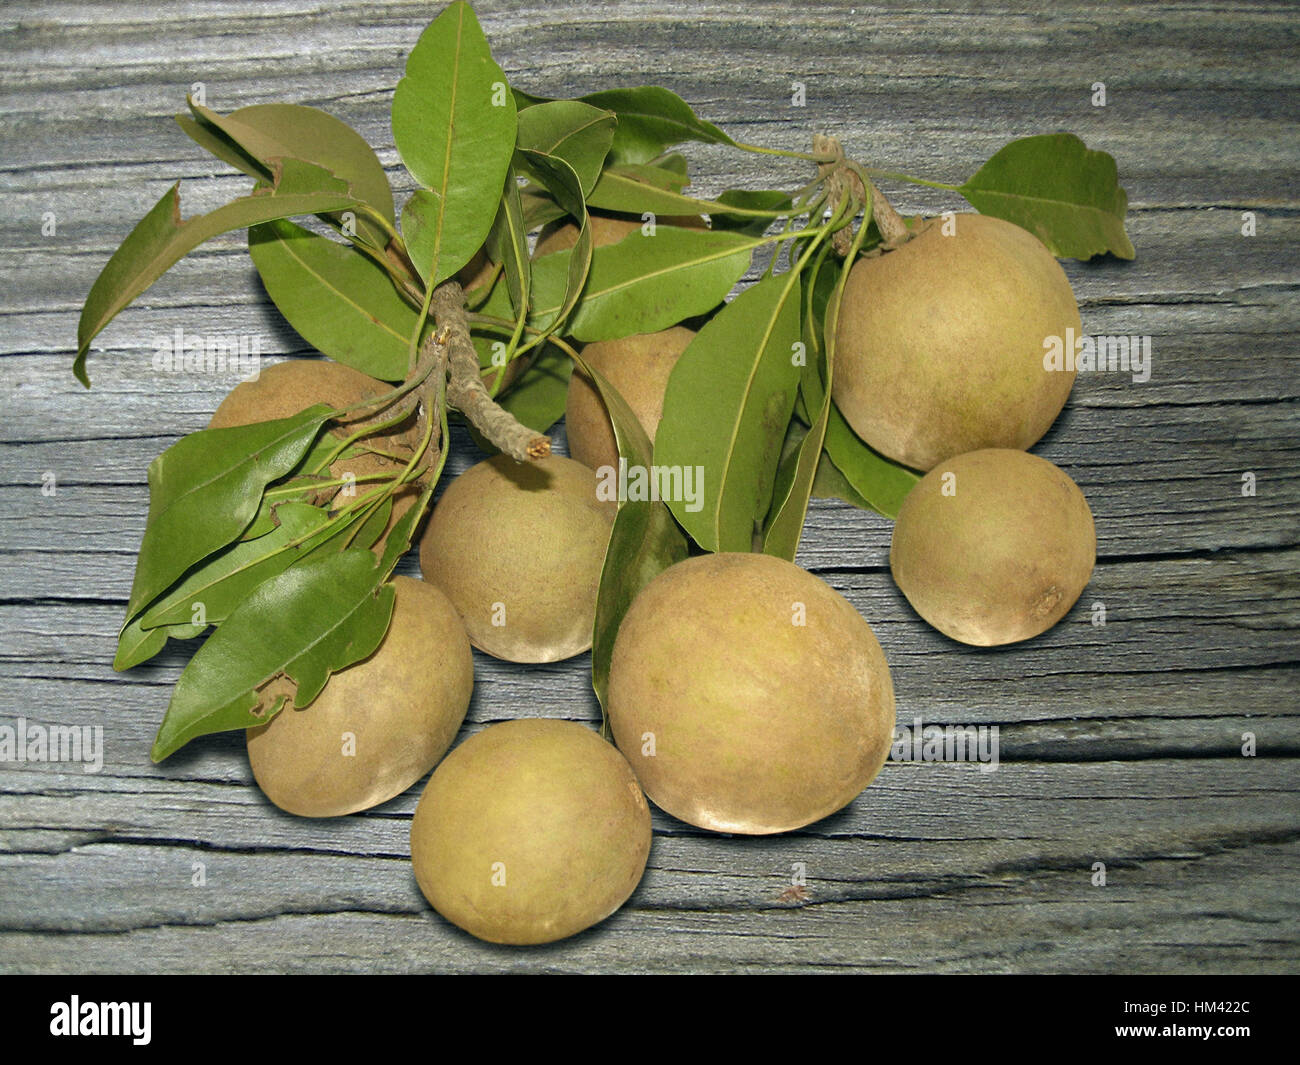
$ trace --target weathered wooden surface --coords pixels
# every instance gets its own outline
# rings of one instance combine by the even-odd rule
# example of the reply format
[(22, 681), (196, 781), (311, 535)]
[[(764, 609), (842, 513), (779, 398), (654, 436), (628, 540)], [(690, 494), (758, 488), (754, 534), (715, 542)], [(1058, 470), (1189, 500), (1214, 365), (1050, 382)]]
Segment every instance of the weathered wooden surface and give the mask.
[[(251, 2), (166, 5), (10, 3), (0, 12), (0, 284), (4, 401), (0, 430), (0, 723), (102, 724), (106, 763), (97, 775), (66, 765), (0, 763), (0, 971), (846, 971), (1293, 971), (1300, 967), (1300, 671), (1300, 438), (1296, 282), (1299, 59), (1293, 13), (1281, 5), (1026, 5), (934, 12), (918, 6), (771, 2), (601, 5), (478, 3), (478, 13), (510, 78), (529, 90), (561, 96), (615, 84), (663, 83), (747, 142), (802, 148), (815, 130), (837, 134), (857, 156), (939, 180), (961, 180), (1010, 137), (1067, 128), (1118, 159), (1138, 261), (1067, 264), (1088, 333), (1152, 335), (1155, 372), (1143, 385), (1113, 373), (1080, 379), (1064, 416), (1038, 449), (1076, 477), (1097, 515), (1100, 561), (1089, 589), (1063, 624), (1031, 643), (993, 652), (955, 646), (919, 622), (888, 579), (888, 521), (827, 501), (812, 512), (799, 559), (847, 595), (874, 625), (894, 670), (900, 720), (1000, 726), (1000, 765), (892, 763), (850, 808), (801, 832), (759, 841), (710, 836), (656, 812), (650, 869), (630, 904), (604, 924), (568, 942), (526, 951), (485, 946), (446, 924), (423, 903), (409, 870), (407, 831), (418, 788), (366, 815), (316, 823), (281, 814), (253, 788), (239, 737), (212, 737), (153, 767), (147, 747), (184, 658), (175, 651), (121, 677), (108, 667), (147, 506), (144, 470), (157, 451), (204, 422), (235, 376), (159, 376), (149, 362), (155, 338), (183, 330), (258, 336), (264, 356), (306, 353), (261, 291), (238, 236), (220, 239), (181, 264), (103, 334), (88, 365), (96, 387), (87, 395), (69, 373), (77, 311), (95, 274), (141, 213), (178, 177), (188, 212), (209, 208), (245, 184), (205, 158), (169, 121), (196, 80), (218, 110), (279, 99), (323, 106), (361, 129), (405, 187), (386, 120), (389, 97), (407, 51), (435, 9), (420, 3), (318, 5)], [(596, 719), (586, 657), (549, 667), (511, 667), (476, 654), (477, 686), (467, 730), (520, 715)], [(699, 191), (803, 183), (798, 163), (689, 148)], [(961, 206), (935, 191), (887, 186), (904, 211)], [(810, 901), (799, 907), (778, 900), (795, 862), (806, 863)], [(807, 84), (807, 108), (790, 107), (791, 82)], [(1107, 83), (1108, 106), (1091, 106), (1093, 82)], [(1257, 236), (1239, 233), (1246, 210), (1257, 212)], [(1107, 864), (1107, 887), (1092, 886), (1093, 863)], [(1257, 756), (1242, 757), (1243, 733), (1255, 735)], [(45, 211), (55, 212), (57, 234), (41, 235)], [(47, 470), (58, 479), (54, 497), (39, 491)], [(452, 469), (474, 461), (466, 443)], [(1108, 624), (1089, 623), (1099, 601)]]

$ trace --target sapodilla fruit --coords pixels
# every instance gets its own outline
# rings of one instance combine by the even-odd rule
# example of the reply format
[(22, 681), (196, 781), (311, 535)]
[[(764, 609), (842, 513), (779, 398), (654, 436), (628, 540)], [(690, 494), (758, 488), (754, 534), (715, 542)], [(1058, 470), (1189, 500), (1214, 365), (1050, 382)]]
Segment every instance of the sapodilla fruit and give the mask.
[(476, 464), (450, 483), (434, 508), (419, 548), (423, 578), (441, 588), (460, 612), (473, 645), (498, 658), (518, 662), (551, 662), (571, 657), (591, 647), (598, 586), (617, 503), (598, 499), (596, 473), (574, 460), (554, 455), (522, 464), (503, 454)]
[[(669, 377), (677, 361), (696, 334), (681, 325), (657, 332), (586, 344), (582, 351), (583, 359), (615, 387), (636, 416), (652, 444), (662, 415), (664, 399)], [(606, 466), (617, 468), (619, 453), (611, 420), (598, 390), (580, 367), (575, 367), (567, 392), (565, 424), (570, 456), (597, 471)]]
[(391, 624), (378, 648), (368, 658), (332, 675), (316, 699), (301, 710), (287, 705), (265, 725), (246, 730), (248, 756), (256, 782), (271, 801), (288, 812), (307, 817), (339, 816), (373, 807), (400, 794), (430, 771), (448, 750), (465, 717), (473, 687), (472, 653), (460, 617), (438, 588), (400, 575), (393, 580), (396, 591)]
[(900, 248), (854, 264), (846, 286), (838, 319), (833, 396), (843, 416), (867, 445), (903, 464), (923, 471), (954, 455), (985, 448), (1029, 448), (1046, 433), (1066, 402), (1076, 373), (1044, 368), (1045, 342), (1081, 333), (1078, 307), (1063, 268), (1037, 238), (1012, 223), (980, 214), (959, 214), (947, 223), (934, 219)]
[(761, 554), (723, 553), (686, 559), (662, 572), (641, 591), (625, 616), (614, 643), (608, 683), (608, 713), (614, 736), (651, 800), (670, 814), (693, 825), (720, 832), (762, 834), (790, 831), (817, 821), (849, 804), (879, 772), (891, 746), (895, 717), (894, 690), (885, 657), (869, 625), (846, 599), (820, 580), (789, 561)]
[(890, 558), (894, 580), (918, 614), (932, 626), (961, 643), (983, 646), (1000, 645), (1028, 639), (1050, 629), (1069, 611), (1087, 584), (1095, 562), (1096, 546), (1094, 520), (1084, 495), (1068, 475), (1049, 461), (1017, 449), (985, 449), (945, 460), (929, 472), (905, 497), (894, 527)]
[(411, 826), (411, 856), (417, 883), (428, 901), (446, 919), (484, 941), (517, 945), (545, 943), (571, 936), (607, 918), (626, 901), (642, 878), (651, 843), (651, 820), (647, 803), (627, 762), (619, 752), (582, 724), (550, 720), (515, 720), (490, 726), (458, 746), (434, 772), (419, 802)]
[[(589, 213), (589, 226), (593, 248), (618, 243), (632, 233), (641, 229), (645, 222), (639, 217), (622, 217)], [(572, 222), (548, 224), (540, 233), (534, 252), (535, 258), (574, 247), (577, 241), (579, 230)], [(690, 215), (664, 217), (657, 220), (657, 225), (667, 225), (697, 229), (709, 229), (708, 222), (703, 217)]]
[[(321, 402), (337, 410), (390, 392), (394, 387), (340, 363), (320, 360), (292, 359), (263, 368), (257, 378), (240, 383), (226, 396), (210, 419), (209, 428), (224, 428), (290, 417)], [(405, 463), (368, 452), (334, 462), (329, 469), (332, 480), (351, 474), (357, 479), (355, 485), (343, 488), (360, 496), (382, 482), (364, 480), (365, 476), (400, 473)], [(420, 433), (414, 413), (397, 428), (363, 439), (381, 450), (409, 458), (419, 445)], [(388, 532), (419, 497), (419, 486), (407, 485), (395, 493), (387, 529), (372, 549), (381, 554)], [(383, 421), (392, 415), (381, 413), (370, 419), (331, 427), (330, 432), (341, 440), (370, 422)]]

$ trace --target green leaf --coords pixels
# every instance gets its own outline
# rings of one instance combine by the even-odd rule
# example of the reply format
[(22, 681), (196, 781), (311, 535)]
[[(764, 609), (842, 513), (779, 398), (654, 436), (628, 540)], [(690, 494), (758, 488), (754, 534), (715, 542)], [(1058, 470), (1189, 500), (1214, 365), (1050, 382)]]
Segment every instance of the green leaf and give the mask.
[[(389, 532), (385, 544), (380, 566), (382, 574), (387, 577), (410, 547), (415, 529), (426, 511), (442, 468), (446, 460), (446, 448), (437, 470), (431, 476), (428, 486), (417, 499), (416, 503), (407, 510)], [(446, 440), (446, 420), (444, 411), (442, 430)]]
[[(735, 145), (734, 141), (716, 125), (700, 120), (686, 102), (670, 91), (656, 86), (645, 86), (600, 91), (582, 96), (580, 100), (618, 115), (618, 123), (610, 153), (611, 160), (620, 163), (642, 163), (659, 156), (667, 147), (687, 141)], [(523, 105), (547, 102), (547, 98), (534, 96), (515, 90), (516, 99)]]
[(862, 509), (876, 511), (869, 502), (856, 491), (830, 460), (824, 450), (820, 456), (814, 480), (812, 494), (816, 498), (836, 498)]
[(1128, 195), (1118, 184), (1115, 160), (1105, 152), (1087, 149), (1083, 141), (1069, 133), (1025, 137), (1007, 144), (956, 190), (982, 213), (1005, 219), (1035, 234), (1056, 256), (1085, 259), (1108, 251), (1123, 259), (1135, 258), (1135, 250), (1123, 227)]
[(144, 631), (137, 616), (121, 632), (112, 668), (119, 672), (127, 670), (151, 658), (161, 651), (169, 639), (190, 639), (200, 634), (207, 627), (203, 625), (186, 625), (164, 626)]
[[(773, 211), (787, 212), (794, 207), (788, 194), (777, 190), (736, 190), (724, 191), (717, 199), (719, 203), (748, 210)], [(729, 230), (757, 237), (763, 235), (776, 218), (765, 215), (755, 216), (711, 211), (712, 228)]]
[(201, 430), (184, 437), (157, 457), (149, 467), (150, 513), (139, 554), (125, 621), (129, 622), (194, 564), (236, 540), (256, 515), (265, 485), (291, 471), (310, 447), (331, 409), (319, 404), (293, 417), (227, 428)]
[(698, 215), (719, 210), (717, 201), (702, 200), (680, 193), (680, 184), (665, 184), (668, 176), (677, 177), (672, 171), (653, 168), (626, 166), (608, 166), (602, 173), (587, 198), (588, 206), (598, 209), (639, 215), (648, 212), (663, 216)]
[(179, 678), (150, 755), (159, 762), (199, 735), (266, 724), (290, 698), (296, 707), (306, 706), (319, 694), (329, 675), (367, 657), (381, 642), (391, 617), (394, 594), (374, 556), (365, 549), (353, 549), (293, 567), (261, 584), (199, 649)]
[(489, 45), (469, 4), (455, 0), (424, 30), (408, 58), (405, 75), (396, 88), (391, 109), (394, 141), (408, 170), (423, 187), (403, 209), (403, 229), (412, 261), (428, 285), (435, 285), (457, 273), (481, 247), (492, 225), (516, 139), (517, 124), (515, 104), (504, 75), (491, 56)]
[(531, 293), (531, 262), (519, 191), (513, 166), (508, 169), (496, 217), (489, 235), (487, 249), (493, 261), (502, 264), (513, 306), (520, 321), (524, 320)]
[(920, 475), (886, 458), (872, 449), (855, 434), (833, 403), (826, 430), (824, 446), (826, 454), (857, 495), (873, 509), (887, 517), (895, 518), (906, 495), (920, 479)]
[(345, 182), (318, 167), (293, 159), (284, 159), (278, 167), (272, 188), (264, 188), (204, 215), (181, 221), (178, 185), (173, 185), (133, 230), (107, 263), (88, 294), (78, 325), (78, 347), (73, 370), (87, 388), (90, 382), (83, 365), (92, 340), (114, 317), (180, 259), (208, 239), (225, 232), (280, 218), (340, 210), (356, 203)]
[(139, 619), (141, 629), (153, 629), (159, 626), (191, 624), (196, 606), (201, 605), (206, 623), (219, 625), (243, 599), (264, 580), (288, 568), (305, 550), (290, 548), (292, 542), (310, 539), (310, 534), (324, 526), (329, 517), (327, 511), (301, 503), (287, 502), (278, 506), (275, 512), (279, 525), (271, 532), (255, 539), (238, 541), (203, 560), (202, 564), (190, 570), (181, 581), (153, 604)]
[[(582, 342), (611, 339), (662, 330), (692, 316), (708, 312), (719, 304), (747, 269), (755, 242), (740, 235), (660, 225), (652, 238), (637, 230), (618, 243), (594, 249), (583, 295), (567, 331)], [(553, 324), (563, 301), (571, 252), (566, 250), (547, 255), (533, 262), (534, 324), (541, 328)]]
[[(537, 104), (519, 111), (517, 147), (564, 160), (571, 167), (578, 178), (582, 194), (587, 195), (596, 183), (610, 148), (617, 120), (611, 113), (575, 100), (568, 100)], [(534, 175), (526, 170), (527, 175), (545, 184), (545, 176)]]
[(766, 277), (740, 294), (703, 327), (679, 359), (669, 379), (654, 454), (656, 466), (703, 468), (703, 507), (692, 513), (681, 500), (670, 502), (675, 517), (700, 546), (712, 552), (753, 550), (755, 534), (768, 511), (783, 438), (792, 412), (801, 371), (793, 360), (800, 338), (799, 276), (787, 274)]
[[(251, 105), (224, 116), (190, 101), (190, 107), (196, 121), (176, 120), (197, 142), (232, 165), (259, 180), (269, 180), (278, 159), (293, 158), (321, 167), (347, 183), (358, 201), (373, 208), (392, 224), (396, 219), (393, 196), (382, 164), (365, 140), (347, 124), (324, 111), (312, 107), (280, 103)], [(373, 247), (384, 248), (389, 238), (383, 227), (364, 217), (356, 221), (356, 228)]]
[[(564, 325), (583, 294), (593, 259), (593, 238), (579, 178), (567, 161), (532, 149), (522, 148), (515, 154), (522, 160), (526, 160), (534, 171), (543, 175), (558, 204), (578, 222), (578, 234), (573, 248), (569, 249), (563, 272), (564, 291), (557, 307), (553, 310), (533, 343), (539, 343)], [(557, 268), (552, 264), (542, 269), (554, 271), (547, 276), (557, 281), (561, 278)], [(536, 266), (530, 268), (531, 277), (536, 277)]]
[[(639, 591), (663, 570), (687, 557), (689, 545), (662, 500), (630, 498), (621, 502), (614, 522), (601, 574), (593, 633), (592, 658), (592, 684), (601, 705), (605, 708), (613, 645), (621, 622)], [(646, 432), (619, 392), (600, 374), (578, 356), (579, 363), (598, 390), (610, 416), (621, 458), (631, 467), (650, 470), (654, 451)]]
[(249, 250), (266, 290), (291, 326), (313, 347), (332, 358), (373, 377), (388, 381), (402, 381), (408, 369), (410, 339), (418, 324), (418, 313), (399, 295), (386, 272), (358, 249), (316, 234), (286, 220), (275, 220), (249, 229)]
[(540, 354), (511, 390), (497, 402), (523, 424), (539, 433), (544, 433), (563, 416), (567, 397), (568, 385), (573, 366), (572, 362), (562, 350), (551, 344), (546, 344)]
[[(796, 431), (797, 445), (781, 455), (773, 496), (774, 502), (771, 516), (764, 531), (763, 552), (793, 561), (796, 555), (813, 489), (830, 414), (830, 379), (832, 360), (818, 354), (819, 346), (812, 335), (817, 323), (804, 320), (803, 327), (806, 362), (801, 374), (800, 389), (805, 409), (812, 418), (812, 427), (801, 434)], [(808, 295), (809, 281), (805, 274), (803, 294)], [(824, 365), (826, 378), (820, 368)]]

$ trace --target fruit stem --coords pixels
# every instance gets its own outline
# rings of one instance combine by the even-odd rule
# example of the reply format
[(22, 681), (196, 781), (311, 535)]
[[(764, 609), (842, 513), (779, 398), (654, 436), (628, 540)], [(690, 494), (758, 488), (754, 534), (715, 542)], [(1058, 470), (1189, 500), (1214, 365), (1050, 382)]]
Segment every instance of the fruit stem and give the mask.
[(873, 182), (869, 182), (872, 199), (872, 215), (882, 236), (885, 248), (895, 248), (910, 239), (911, 234), (905, 222), (883, 194)]
[(431, 310), (437, 325), (435, 341), (447, 345), (449, 368), (446, 395), (447, 402), (461, 412), (490, 443), (519, 462), (541, 459), (550, 454), (551, 439), (523, 425), (492, 399), (481, 378), (479, 359), (471, 341), (463, 291), (458, 281), (450, 280), (438, 286), (433, 295)]

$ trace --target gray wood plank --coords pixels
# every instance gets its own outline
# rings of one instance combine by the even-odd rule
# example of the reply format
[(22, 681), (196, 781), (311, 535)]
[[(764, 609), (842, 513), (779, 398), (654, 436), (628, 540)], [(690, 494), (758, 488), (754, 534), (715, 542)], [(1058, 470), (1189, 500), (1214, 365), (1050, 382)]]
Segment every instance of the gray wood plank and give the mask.
[[(1300, 706), (1300, 375), (1296, 356), (1300, 60), (1289, 8), (1265, 3), (984, 5), (936, 10), (903, 3), (608, 3), (595, 20), (588, 4), (485, 1), (474, 5), (512, 83), (557, 96), (620, 84), (663, 83), (743, 140), (804, 149), (814, 131), (833, 133), (869, 163), (959, 183), (1011, 137), (1068, 128), (1118, 159), (1138, 260), (1066, 264), (1089, 333), (1151, 335), (1155, 372), (1141, 385), (1115, 374), (1080, 378), (1065, 414), (1037, 450), (1075, 476), (1097, 516), (1101, 564), (1067, 622), (1029, 644), (990, 652), (955, 646), (917, 620), (887, 577), (889, 521), (830, 501), (813, 506), (798, 560), (844, 592), (875, 625), (894, 672), (901, 721), (997, 725), (1002, 763), (993, 774), (971, 765), (892, 763), (849, 809), (802, 832), (760, 841), (709, 836), (656, 812), (651, 868), (630, 904), (603, 925), (567, 942), (527, 952), (487, 946), (450, 927), (424, 904), (410, 876), (406, 837), (418, 787), (373, 812), (325, 822), (281, 814), (252, 786), (239, 735), (209, 738), (156, 767), (147, 746), (185, 657), (178, 650), (120, 677), (108, 667), (147, 507), (144, 470), (157, 452), (204, 422), (235, 376), (157, 374), (150, 363), (156, 340), (175, 331), (256, 337), (266, 358), (309, 353), (266, 299), (237, 234), (220, 239), (180, 264), (96, 341), (89, 394), (69, 374), (78, 310), (95, 275), (136, 219), (178, 177), (187, 213), (216, 206), (248, 184), (204, 157), (170, 122), (195, 80), (218, 110), (279, 99), (319, 105), (355, 125), (376, 147), (399, 193), (409, 189), (388, 129), (387, 104), (407, 51), (435, 9), (413, 2), (169, 4), (19, 0), (0, 9), (0, 370), (0, 720), (104, 725), (107, 761), (99, 774), (62, 764), (0, 764), (0, 971), (1063, 971), (1242, 972), (1299, 970)], [(476, 655), (476, 692), (464, 735), (519, 715), (597, 720), (587, 658), (523, 669)], [(799, 162), (691, 146), (695, 191), (796, 186), (807, 178)], [(954, 195), (885, 180), (882, 186), (905, 212), (961, 208)], [(807, 862), (811, 900), (802, 907), (779, 901), (793, 861)], [(1091, 886), (1092, 862), (1108, 863), (1108, 887)], [(477, 457), (459, 438), (452, 474)], [(807, 86), (807, 107), (790, 106), (793, 81)], [(1239, 233), (1246, 210), (1257, 213), (1257, 236)], [(1090, 624), (1091, 603), (1106, 604), (1106, 627)], [(1096, 80), (1107, 82), (1107, 106), (1090, 103)], [(207, 886), (189, 887), (195, 861), (204, 863)], [(1240, 494), (1245, 471), (1259, 478), (1255, 497)], [(57, 495), (40, 494), (44, 472), (56, 473)], [(1256, 736), (1257, 757), (1240, 756), (1245, 732)], [(56, 214), (57, 234), (41, 235), (44, 211)]]

